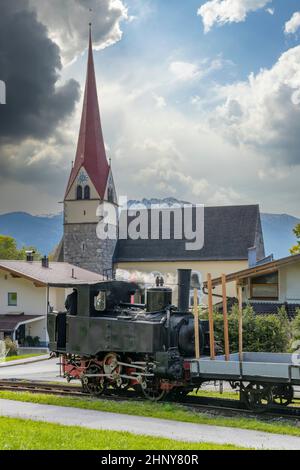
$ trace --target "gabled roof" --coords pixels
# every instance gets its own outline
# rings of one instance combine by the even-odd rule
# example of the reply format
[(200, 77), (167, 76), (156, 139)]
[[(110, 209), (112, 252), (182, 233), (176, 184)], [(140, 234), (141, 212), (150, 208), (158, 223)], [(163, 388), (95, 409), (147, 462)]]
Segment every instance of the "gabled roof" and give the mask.
[(75, 162), (71, 172), (65, 195), (66, 197), (81, 168), (84, 167), (87, 173), (94, 185), (100, 197), (104, 197), (109, 170), (109, 166), (107, 161), (104, 142), (101, 125), (94, 65), (92, 45), (91, 30), (90, 31), (89, 40), (88, 57), (87, 74), (84, 99), (80, 129), (78, 142)]
[(49, 268), (42, 267), (41, 261), (30, 262), (15, 260), (0, 260), (0, 270), (3, 270), (15, 277), (21, 277), (29, 280), (41, 286), (54, 285), (69, 286), (81, 284), (94, 284), (102, 281), (104, 277), (99, 274), (80, 268), (68, 263), (60, 262), (49, 262)]
[[(248, 260), (248, 249), (256, 245), (258, 232), (261, 230), (259, 205), (246, 205), (244, 206), (230, 206), (204, 207), (204, 246), (201, 250), (193, 251), (186, 251), (186, 240), (175, 240), (177, 239), (165, 240), (161, 239), (157, 240), (135, 240), (127, 239), (118, 241), (114, 257), (114, 262), (168, 261), (235, 260)], [(150, 213), (148, 210), (149, 224), (150, 225)], [(128, 216), (128, 225), (132, 219)], [(161, 220), (160, 222), (160, 234), (161, 232)]]

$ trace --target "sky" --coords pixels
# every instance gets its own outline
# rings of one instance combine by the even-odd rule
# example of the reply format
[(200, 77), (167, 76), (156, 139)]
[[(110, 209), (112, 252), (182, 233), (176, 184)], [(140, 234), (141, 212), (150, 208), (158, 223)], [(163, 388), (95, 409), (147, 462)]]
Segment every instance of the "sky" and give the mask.
[(94, 54), (103, 131), (108, 157), (112, 159), (112, 166), (118, 193), (131, 199), (167, 197), (208, 205), (248, 204), (259, 203), (263, 212), (286, 213), (300, 217), (300, 0), (82, 0), (0, 0), (0, 79), (6, 83), (6, 105), (0, 105), (0, 212), (25, 211), (34, 214), (52, 214), (62, 210), (61, 203), (76, 150), (86, 69), (89, 20), (93, 23)]

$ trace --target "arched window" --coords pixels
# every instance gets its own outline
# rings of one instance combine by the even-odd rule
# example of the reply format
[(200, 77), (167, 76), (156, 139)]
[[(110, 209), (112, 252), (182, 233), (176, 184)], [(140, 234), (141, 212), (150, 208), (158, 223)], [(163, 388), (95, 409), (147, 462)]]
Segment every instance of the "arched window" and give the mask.
[(76, 199), (78, 200), (82, 200), (83, 196), (82, 186), (80, 185), (77, 186), (76, 195)]
[(84, 199), (86, 200), (90, 199), (90, 188), (87, 184), (84, 189)]

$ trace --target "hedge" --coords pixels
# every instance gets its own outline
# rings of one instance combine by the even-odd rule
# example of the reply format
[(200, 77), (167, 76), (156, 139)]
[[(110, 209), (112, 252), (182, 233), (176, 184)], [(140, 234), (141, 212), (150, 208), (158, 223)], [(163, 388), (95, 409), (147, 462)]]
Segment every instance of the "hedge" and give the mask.
[[(247, 306), (243, 311), (243, 350), (249, 352), (288, 352), (290, 346), (292, 335), (292, 327), (284, 309), (279, 309), (278, 314), (266, 315), (255, 315), (251, 306)], [(230, 353), (238, 352), (238, 307), (234, 306), (228, 315), (229, 338), (230, 346)], [(224, 329), (223, 314), (218, 312), (214, 312), (214, 324), (215, 340), (224, 352)], [(300, 316), (299, 318), (299, 334), (300, 332)]]

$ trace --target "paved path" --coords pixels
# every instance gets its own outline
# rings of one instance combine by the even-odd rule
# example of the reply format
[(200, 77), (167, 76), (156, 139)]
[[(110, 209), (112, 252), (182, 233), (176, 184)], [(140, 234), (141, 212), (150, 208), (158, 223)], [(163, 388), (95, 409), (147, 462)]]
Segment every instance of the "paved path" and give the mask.
[(19, 359), (11, 361), (5, 362), (0, 362), (0, 368), (6, 367), (4, 368), (15, 366), (20, 366), (34, 363), (47, 360), (48, 358), (49, 360), (49, 354), (42, 354), (39, 356), (34, 356), (27, 358)]
[(31, 380), (40, 381), (61, 382), (66, 383), (66, 379), (59, 377), (59, 358), (54, 358), (52, 359), (34, 362), (28, 362), (25, 364), (13, 367), (0, 367), (0, 380), (7, 379), (16, 379)]
[(233, 428), (204, 425), (171, 421), (158, 419), (95, 411), (48, 405), (44, 405), (5, 400), (0, 400), (0, 416), (28, 419), (59, 424), (80, 426), (92, 429), (104, 430), (127, 431), (137, 434), (148, 435), (192, 442), (211, 442), (221, 444), (233, 444), (239, 446), (261, 449), (273, 449), (300, 450), (300, 438), (289, 436), (279, 435)]

